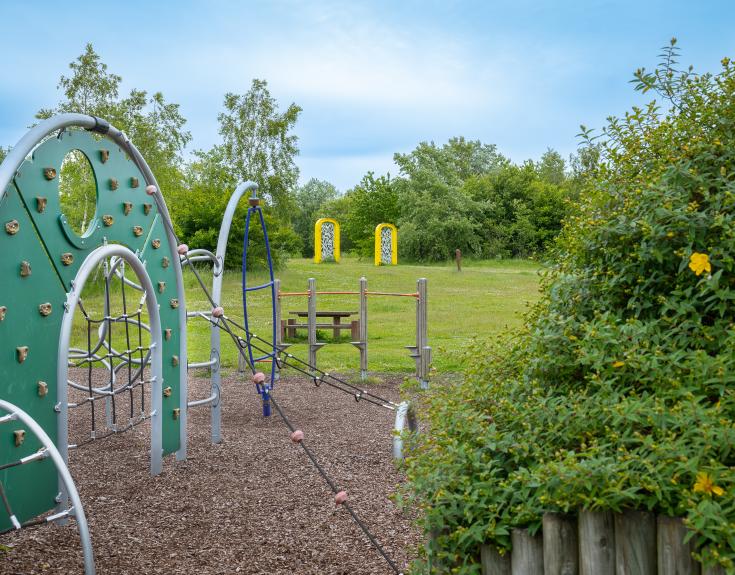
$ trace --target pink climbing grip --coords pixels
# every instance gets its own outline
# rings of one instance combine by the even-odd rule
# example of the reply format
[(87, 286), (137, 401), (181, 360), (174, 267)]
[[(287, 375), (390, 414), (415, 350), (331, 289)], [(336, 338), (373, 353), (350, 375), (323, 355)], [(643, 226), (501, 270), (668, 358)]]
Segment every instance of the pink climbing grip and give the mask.
[(261, 384), (264, 383), (266, 378), (264, 373), (262, 372), (256, 372), (253, 376), (253, 383), (257, 384)]
[(155, 195), (157, 192), (157, 190), (156, 186), (152, 185), (148, 185), (145, 189), (146, 194), (147, 194), (151, 196)]
[(180, 244), (177, 249), (179, 255), (183, 255), (187, 253), (189, 250), (189, 248), (187, 244)]
[(303, 431), (299, 430), (295, 430), (295, 431), (291, 433), (291, 440), (295, 443), (300, 443), (304, 440), (304, 435)]
[(218, 306), (213, 309), (211, 313), (213, 317), (218, 318), (220, 318), (224, 316), (224, 309), (220, 306)]
[(347, 493), (344, 491), (339, 491), (335, 496), (335, 501), (336, 505), (340, 505), (345, 503), (347, 501), (348, 497)]

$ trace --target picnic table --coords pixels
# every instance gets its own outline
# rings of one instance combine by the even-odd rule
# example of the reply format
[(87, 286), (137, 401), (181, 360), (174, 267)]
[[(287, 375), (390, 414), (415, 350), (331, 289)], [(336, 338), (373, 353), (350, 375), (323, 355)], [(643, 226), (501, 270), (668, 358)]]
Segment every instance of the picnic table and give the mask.
[[(317, 319), (316, 329), (332, 329), (334, 338), (339, 338), (341, 330), (351, 329), (351, 337), (353, 341), (359, 340), (359, 320), (354, 319), (347, 323), (342, 323), (343, 319), (359, 315), (358, 311), (317, 311), (315, 315)], [(296, 336), (296, 330), (302, 328), (308, 328), (308, 311), (288, 311), (289, 315), (293, 315), (297, 317), (281, 321), (281, 335), (282, 339)], [(318, 322), (322, 318), (331, 318), (331, 322)], [(297, 319), (302, 320), (307, 317), (307, 322), (297, 322)]]

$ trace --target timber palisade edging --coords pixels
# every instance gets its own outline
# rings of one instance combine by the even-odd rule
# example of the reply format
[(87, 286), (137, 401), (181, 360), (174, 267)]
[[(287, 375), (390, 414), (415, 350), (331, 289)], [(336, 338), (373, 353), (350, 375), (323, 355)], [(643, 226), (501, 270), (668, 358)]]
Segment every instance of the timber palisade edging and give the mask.
[(618, 514), (607, 511), (583, 511), (577, 517), (550, 513), (544, 514), (542, 529), (533, 536), (526, 529), (514, 529), (511, 535), (512, 550), (501, 555), (493, 544), (481, 546), (482, 575), (726, 575), (722, 567), (703, 568), (692, 556), (694, 549), (692, 541), (684, 542), (687, 530), (681, 518), (673, 518), (642, 511), (628, 511)]

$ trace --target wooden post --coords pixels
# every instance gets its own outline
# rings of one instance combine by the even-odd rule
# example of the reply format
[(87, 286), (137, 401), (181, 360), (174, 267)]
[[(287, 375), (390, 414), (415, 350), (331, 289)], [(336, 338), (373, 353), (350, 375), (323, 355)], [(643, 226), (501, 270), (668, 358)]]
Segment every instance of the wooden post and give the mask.
[(721, 566), (713, 566), (715, 567), (711, 567), (703, 568), (702, 573), (702, 575), (725, 575), (725, 571), (723, 567)]
[(615, 532), (615, 551), (616, 571), (617, 575), (656, 575), (657, 571), (656, 536), (656, 519), (654, 514), (642, 511), (628, 510), (621, 514), (615, 514), (614, 518)]
[(657, 523), (657, 543), (658, 575), (700, 575), (700, 565), (692, 558), (692, 553), (695, 549), (693, 539), (685, 544), (684, 540), (687, 530), (681, 518), (675, 518), (659, 515)]
[(512, 575), (511, 568), (511, 556), (509, 551), (502, 555), (498, 551), (496, 545), (481, 545), (481, 557), (482, 575)]
[(459, 272), (463, 271), (461, 270), (462, 258), (462, 253), (460, 249), (456, 249), (455, 252), (455, 259), (457, 267), (457, 271)]
[(581, 510), (579, 517), (579, 568), (580, 575), (615, 575), (615, 546), (614, 521), (612, 512)]
[(512, 543), (511, 566), (511, 575), (544, 575), (544, 564), (543, 539), (540, 533), (534, 536), (530, 535), (527, 529), (512, 529), (511, 538)]
[(578, 575), (579, 571), (577, 525), (575, 518), (553, 513), (546, 513), (543, 517), (543, 541), (544, 571), (545, 575)]

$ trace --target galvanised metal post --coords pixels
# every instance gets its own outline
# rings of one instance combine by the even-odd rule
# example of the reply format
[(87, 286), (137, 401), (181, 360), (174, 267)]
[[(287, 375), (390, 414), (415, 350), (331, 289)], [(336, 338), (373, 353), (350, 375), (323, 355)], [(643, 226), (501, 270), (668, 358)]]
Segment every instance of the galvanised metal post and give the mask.
[(275, 328), (275, 354), (271, 365), (274, 375), (274, 381), (280, 380), (280, 371), (278, 367), (278, 361), (280, 352), (283, 348), (283, 342), (281, 337), (282, 333), (281, 324), (282, 313), (280, 291), (280, 285), (281, 283), (279, 279), (274, 279), (274, 290), (276, 299), (275, 304), (275, 314), (274, 318)]
[(416, 344), (418, 357), (417, 360), (417, 376), (422, 389), (428, 389), (428, 369), (430, 361), (430, 349), (428, 346), (428, 336), (427, 329), (428, 323), (427, 310), (428, 306), (427, 295), (427, 278), (420, 278), (417, 282), (417, 291), (418, 295), (417, 306), (417, 339)]
[(308, 318), (307, 322), (308, 328), (309, 363), (312, 368), (317, 368), (317, 361), (316, 354), (320, 346), (317, 342), (316, 331), (316, 300), (317, 296), (316, 291), (316, 282), (315, 278), (308, 278)]
[(359, 331), (360, 339), (360, 361), (361, 379), (366, 379), (368, 374), (368, 326), (367, 303), (367, 280), (364, 276), (359, 279), (360, 293), (360, 306), (359, 315), (360, 327)]

